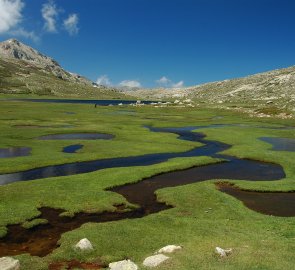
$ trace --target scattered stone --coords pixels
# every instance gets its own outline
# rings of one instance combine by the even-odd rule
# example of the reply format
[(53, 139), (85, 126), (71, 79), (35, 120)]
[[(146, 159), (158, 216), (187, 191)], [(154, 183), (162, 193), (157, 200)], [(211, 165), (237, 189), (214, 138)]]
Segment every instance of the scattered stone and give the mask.
[(114, 262), (109, 264), (109, 266), (110, 270), (137, 270), (138, 268), (138, 266), (133, 262), (129, 260), (121, 260), (123, 261)]
[(79, 249), (83, 251), (89, 250), (93, 250), (93, 247), (90, 241), (86, 238), (82, 239), (75, 245), (75, 248)]
[(172, 245), (168, 245), (164, 247), (157, 251), (159, 252), (156, 253), (172, 253), (178, 250), (180, 250), (183, 248), (180, 246)]
[(176, 94), (178, 93), (174, 94), (173, 93), (172, 97), (177, 98), (182, 97), (182, 94)]
[(216, 246), (215, 251), (220, 257), (225, 257), (231, 254), (232, 253), (232, 249), (223, 249), (219, 247), (217, 247)]
[(183, 101), (186, 103), (191, 103), (193, 101), (191, 99), (187, 99)]
[(177, 104), (181, 101), (177, 100), (176, 100), (175, 99), (174, 104)]
[(16, 260), (11, 257), (4, 257), (0, 258), (0, 269), (3, 270), (18, 270), (20, 269), (20, 265), (19, 260)]
[(169, 257), (162, 254), (158, 254), (158, 255), (151, 256), (146, 258), (143, 262), (143, 265), (147, 267), (156, 267), (165, 261), (169, 259)]

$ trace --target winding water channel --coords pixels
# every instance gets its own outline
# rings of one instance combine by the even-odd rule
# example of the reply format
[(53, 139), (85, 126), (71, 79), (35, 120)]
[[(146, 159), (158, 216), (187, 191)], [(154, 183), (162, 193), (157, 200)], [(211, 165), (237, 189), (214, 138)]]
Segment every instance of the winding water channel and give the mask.
[[(109, 190), (120, 194), (126, 198), (130, 203), (139, 205), (139, 208), (125, 212), (124, 205), (117, 206), (117, 212), (91, 213), (78, 213), (72, 218), (58, 216), (64, 211), (60, 209), (43, 208), (39, 209), (41, 213), (39, 218), (48, 219), (48, 224), (43, 224), (28, 230), (23, 228), (20, 224), (7, 226), (8, 233), (0, 242), (0, 256), (14, 255), (24, 253), (28, 253), (38, 256), (44, 256), (48, 254), (57, 247), (57, 243), (62, 233), (78, 228), (83, 224), (89, 222), (105, 222), (125, 219), (139, 218), (168, 209), (172, 207), (163, 203), (158, 202), (155, 193), (156, 190), (167, 187), (172, 187), (214, 179), (234, 179), (256, 181), (265, 181), (276, 180), (284, 178), (285, 174), (283, 169), (280, 165), (251, 160), (241, 159), (231, 156), (219, 154), (232, 146), (221, 142), (207, 140), (203, 134), (191, 132), (199, 127), (170, 128), (160, 128), (148, 127), (151, 131), (177, 134), (179, 139), (184, 140), (200, 142), (204, 145), (182, 153), (171, 153), (151, 154), (133, 157), (117, 158), (66, 164), (33, 169), (27, 171), (1, 175), (0, 182), (2, 185), (18, 181), (22, 181), (77, 174), (90, 172), (106, 168), (141, 166), (155, 164), (166, 161), (171, 158), (180, 157), (207, 156), (224, 159), (224, 162), (172, 172), (160, 174), (136, 183), (116, 187)], [(268, 208), (263, 213), (267, 214), (272, 205), (270, 204)], [(295, 215), (294, 209), (291, 215)]]

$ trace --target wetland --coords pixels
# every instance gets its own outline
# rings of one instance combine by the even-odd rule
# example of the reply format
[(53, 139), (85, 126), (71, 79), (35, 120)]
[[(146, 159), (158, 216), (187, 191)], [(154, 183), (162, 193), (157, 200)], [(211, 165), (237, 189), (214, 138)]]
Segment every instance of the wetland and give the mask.
[[(116, 259), (128, 258), (138, 261), (162, 245), (176, 243), (208, 254), (213, 245), (220, 243), (243, 250), (229, 265), (240, 268), (243, 259), (247, 259), (258, 246), (265, 255), (269, 249), (259, 244), (264, 237), (282, 247), (278, 254), (274, 256), (274, 260), (283, 253), (291, 255), (283, 264), (287, 266), (292, 263), (291, 246), (288, 240), (293, 234), (291, 228), (294, 221), (294, 172), (292, 151), (284, 151), (279, 157), (262, 138), (294, 138), (293, 122), (269, 119), (264, 122), (223, 111), (143, 107), (133, 108), (130, 114), (128, 107), (94, 107), (88, 104), (60, 104), (46, 103), (46, 113), (41, 113), (44, 103), (2, 102), (2, 108), (11, 112), (1, 117), (1, 123), (3, 150), (8, 145), (25, 145), (32, 149), (31, 155), (1, 159), (0, 250), (1, 256), (11, 255), (19, 258), (26, 269), (46, 269), (51, 265), (74, 260), (79, 267), (101, 261), (100, 267)], [(79, 254), (73, 251), (73, 245), (86, 235), (94, 245), (94, 252)], [(190, 250), (186, 250), (186, 254), (180, 255), (175, 262), (175, 269), (188, 269), (200, 259), (198, 255), (191, 261), (186, 261), (185, 257), (190, 256)], [(209, 256), (206, 264), (212, 268), (220, 267), (220, 263)], [(262, 261), (255, 258), (249, 265), (270, 264), (274, 261)], [(82, 134), (102, 135), (113, 134), (103, 138), (84, 138)], [(75, 117), (61, 113), (61, 108), (74, 113)], [(242, 241), (251, 247), (244, 250), (241, 245)], [(47, 123), (38, 129), (40, 119)], [(18, 128), (33, 124), (34, 128)], [(224, 231), (230, 231), (224, 240)], [(110, 243), (116, 238), (116, 246)], [(161, 118), (161, 114), (165, 115), (165, 122)], [(177, 266), (180, 261), (183, 267)]]

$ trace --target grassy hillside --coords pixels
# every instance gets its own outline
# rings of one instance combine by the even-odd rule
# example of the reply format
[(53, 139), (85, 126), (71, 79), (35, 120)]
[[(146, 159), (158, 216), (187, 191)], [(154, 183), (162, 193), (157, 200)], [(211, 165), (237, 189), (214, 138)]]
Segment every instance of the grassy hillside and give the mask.
[(112, 99), (126, 99), (129, 97), (123, 93), (120, 93), (113, 89), (99, 88), (82, 84), (63, 80), (55, 76), (51, 73), (27, 62), (21, 60), (7, 59), (2, 58), (0, 61), (0, 93), (5, 94), (25, 94), (45, 96), (80, 98)]
[(192, 99), (197, 105), (206, 106), (210, 108), (216, 108), (231, 109), (249, 113), (250, 115), (261, 116), (278, 116), (281, 118), (291, 118), (295, 113), (295, 66), (287, 68), (275, 70), (246, 77), (209, 83), (186, 88), (170, 89), (154, 89), (152, 90), (144, 89), (127, 92), (137, 97), (143, 97), (153, 99), (159, 98), (164, 99)]

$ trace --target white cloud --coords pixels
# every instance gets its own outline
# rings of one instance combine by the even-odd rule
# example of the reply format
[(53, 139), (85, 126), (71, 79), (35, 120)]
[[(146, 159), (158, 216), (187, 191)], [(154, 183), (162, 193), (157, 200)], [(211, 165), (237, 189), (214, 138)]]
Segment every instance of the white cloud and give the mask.
[(160, 85), (166, 86), (171, 83), (171, 80), (164, 76), (162, 77), (158, 80), (156, 80), (156, 83)]
[(161, 86), (163, 87), (170, 88), (182, 88), (184, 85), (184, 81), (180, 81), (177, 83), (175, 83), (167, 77), (165, 76), (161, 77), (160, 79), (156, 80), (156, 83)]
[(20, 23), (22, 19), (22, 10), (24, 7), (24, 3), (20, 0), (0, 0), (0, 33), (4, 33), (9, 31)]
[(119, 86), (123, 87), (134, 88), (139, 88), (141, 87), (141, 83), (139, 81), (133, 80), (125, 80), (121, 82), (120, 81)]
[(180, 88), (184, 87), (184, 81), (180, 81), (177, 83), (172, 84), (172, 88)]
[(67, 19), (65, 19), (63, 24), (64, 24), (65, 29), (67, 30), (70, 35), (74, 35), (78, 34), (79, 30), (78, 26), (79, 18), (77, 14), (70, 14)]
[(22, 37), (26, 38), (31, 39), (35, 42), (38, 42), (40, 40), (39, 36), (36, 35), (34, 31), (28, 31), (23, 28), (19, 28), (15, 30), (9, 32), (10, 35), (18, 37)]
[(42, 12), (42, 16), (45, 21), (44, 27), (46, 31), (54, 33), (55, 32), (57, 32), (57, 28), (56, 23), (57, 25), (57, 20), (59, 12), (55, 4), (52, 0), (51, 0), (47, 3), (43, 4), (41, 11)]
[(99, 77), (96, 82), (98, 85), (103, 85), (108, 86), (112, 84), (111, 81), (107, 75), (103, 75)]

